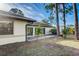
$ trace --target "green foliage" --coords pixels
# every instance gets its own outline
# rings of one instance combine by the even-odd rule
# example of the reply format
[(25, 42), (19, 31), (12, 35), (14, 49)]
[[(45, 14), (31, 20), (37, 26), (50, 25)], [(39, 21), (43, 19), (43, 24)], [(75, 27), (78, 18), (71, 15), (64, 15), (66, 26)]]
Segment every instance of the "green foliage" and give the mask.
[(63, 37), (66, 38), (68, 33), (68, 31), (65, 26), (64, 29), (62, 31)]
[(71, 25), (67, 27), (68, 33), (69, 34), (74, 34), (74, 30), (75, 31), (73, 27), (75, 26)]
[(39, 26), (35, 28), (35, 34), (37, 35), (41, 35), (42, 33), (42, 29), (41, 31), (40, 23)]
[(65, 36), (68, 32), (68, 30), (67, 29), (63, 29), (62, 32)]
[(65, 3), (65, 13), (67, 14), (71, 14), (73, 10), (73, 7), (71, 3), (67, 3), (66, 5)]
[(65, 10), (64, 10), (60, 7), (63, 5), (62, 2), (59, 6), (59, 8), (58, 8), (60, 13), (65, 13), (67, 15), (68, 14), (72, 14), (73, 10), (73, 7), (71, 3), (64, 3), (64, 6)]
[(56, 28), (54, 28), (49, 31), (53, 33), (51, 34), (57, 34)]
[(55, 4), (54, 3), (50, 3), (50, 4), (45, 5), (45, 9), (47, 10), (51, 10), (52, 11), (55, 6)]
[(74, 30), (75, 31), (73, 27), (71, 26), (67, 27), (64, 31), (64, 28), (62, 31), (63, 35), (65, 35), (74, 34)]
[(54, 25), (55, 21), (54, 19), (55, 19), (54, 13), (55, 15), (55, 9), (54, 11), (55, 7), (55, 3), (48, 3), (50, 4), (46, 4), (45, 7), (46, 11), (50, 13), (49, 17), (48, 18), (51, 25), (52, 25), (52, 22)]
[(40, 28), (36, 28), (36, 34), (39, 35), (41, 34), (41, 29)]

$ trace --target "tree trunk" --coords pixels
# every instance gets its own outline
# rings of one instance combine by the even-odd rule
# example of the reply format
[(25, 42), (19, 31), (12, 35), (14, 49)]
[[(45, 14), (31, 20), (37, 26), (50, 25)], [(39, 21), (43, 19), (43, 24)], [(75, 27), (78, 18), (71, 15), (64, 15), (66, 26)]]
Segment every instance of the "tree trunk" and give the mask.
[(63, 2), (62, 6), (63, 4), (63, 19), (64, 27), (64, 31), (66, 29), (66, 25), (65, 14), (65, 6)]
[(62, 3), (63, 7), (63, 17), (64, 29), (65, 33), (64, 34), (64, 38), (66, 38), (66, 24), (65, 13), (65, 5), (66, 4)]
[(78, 35), (79, 37), (78, 32), (78, 19), (77, 8), (76, 3), (73, 3), (74, 14), (75, 26), (75, 35), (77, 40), (79, 40)]
[(58, 11), (58, 4), (56, 2), (56, 16), (57, 28), (57, 36), (61, 35), (60, 34), (59, 26), (59, 22)]

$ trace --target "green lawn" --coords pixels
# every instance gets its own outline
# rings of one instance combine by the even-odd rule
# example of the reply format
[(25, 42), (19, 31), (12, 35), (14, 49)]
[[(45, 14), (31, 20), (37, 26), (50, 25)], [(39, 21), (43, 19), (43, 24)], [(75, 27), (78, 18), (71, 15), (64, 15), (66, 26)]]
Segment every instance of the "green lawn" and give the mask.
[(54, 40), (54, 38), (50, 38), (52, 39), (47, 39), (34, 41), (30, 42), (23, 42), (19, 43), (9, 44), (1, 46), (0, 47), (0, 55), (16, 55), (29, 56), (68, 56), (72, 55), (70, 56), (75, 55), (79, 55), (79, 41), (70, 39), (61, 39), (61, 38), (57, 40)]

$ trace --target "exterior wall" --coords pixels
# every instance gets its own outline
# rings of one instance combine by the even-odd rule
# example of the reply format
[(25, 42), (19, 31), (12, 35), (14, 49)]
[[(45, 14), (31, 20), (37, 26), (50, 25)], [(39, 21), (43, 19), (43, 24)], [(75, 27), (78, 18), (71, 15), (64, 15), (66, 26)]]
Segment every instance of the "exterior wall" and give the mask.
[[(29, 35), (27, 36), (27, 40), (30, 41), (37, 40), (37, 34), (36, 36), (35, 33), (35, 28), (38, 26), (26, 26), (29, 27), (33, 28), (33, 35)], [(38, 39), (44, 39), (42, 38), (52, 37), (50, 36), (45, 36), (43, 35), (48, 35), (52, 33), (48, 32), (53, 28), (51, 27), (42, 27), (40, 28), (45, 28), (45, 34), (44, 34), (40, 37)]]
[(33, 36), (35, 36), (35, 27), (33, 27)]
[[(25, 38), (25, 34), (26, 30), (25, 32), (25, 26), (27, 23), (28, 22), (18, 20), (14, 20), (13, 18), (14, 22), (14, 24), (13, 28), (14, 26), (13, 31), (14, 33), (11, 35), (0, 35), (0, 45), (2, 45), (10, 43), (21, 42), (27, 40)], [(12, 21), (12, 19), (11, 19), (5, 18), (4, 20), (9, 20)], [(2, 18), (0, 18), (1, 19), (3, 20), (4, 19)]]
[(21, 21), (16, 20), (15, 22), (14, 20), (14, 35), (23, 35), (21, 36), (25, 35), (25, 28), (26, 22), (22, 21)]
[[(52, 27), (42, 27), (40, 28), (45, 28), (45, 35), (51, 34), (50, 29), (51, 31)], [(33, 35), (31, 36), (35, 36), (35, 26), (27, 26), (33, 28)]]
[(4, 35), (0, 36), (0, 45), (2, 45), (12, 43), (21, 42), (25, 41), (25, 36), (19, 36), (7, 35)]
[(50, 30), (53, 28), (48, 27), (46, 28), (45, 29), (45, 35), (51, 34)]
[[(13, 25), (13, 34), (11, 35), (0, 35), (0, 45), (9, 44), (10, 43), (21, 42), (26, 40), (25, 37), (26, 32), (25, 34), (26, 30), (25, 32), (25, 25), (29, 22), (17, 20), (16, 19), (8, 18), (0, 17), (0, 21), (13, 21), (14, 22)], [(46, 27), (45, 26), (45, 31), (46, 33), (44, 34), (49, 34), (49, 30), (52, 28)], [(35, 36), (35, 27), (33, 26), (32, 25), (33, 29), (33, 36)], [(43, 28), (44, 28), (44, 27), (43, 26)]]

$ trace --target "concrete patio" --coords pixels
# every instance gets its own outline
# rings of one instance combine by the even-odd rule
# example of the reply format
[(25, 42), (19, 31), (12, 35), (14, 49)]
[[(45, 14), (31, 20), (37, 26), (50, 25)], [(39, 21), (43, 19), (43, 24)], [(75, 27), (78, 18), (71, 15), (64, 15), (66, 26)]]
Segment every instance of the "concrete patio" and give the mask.
[(76, 40), (70, 39), (72, 40), (68, 39), (65, 39), (61, 38), (58, 40), (54, 40), (54, 37), (53, 39), (51, 38), (47, 39), (43, 40), (45, 39), (39, 40), (38, 40), (27, 42), (21, 42), (10, 44), (0, 46), (0, 55), (4, 55), (5, 56), (7, 55), (12, 56), (10, 55), (15, 56), (75, 56), (79, 55), (79, 44), (78, 40)]

